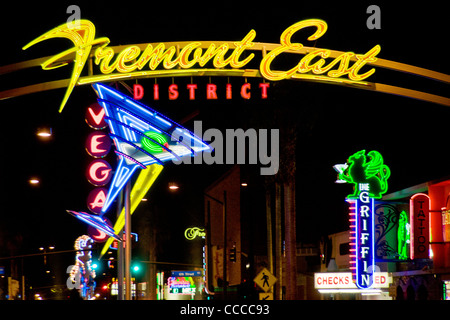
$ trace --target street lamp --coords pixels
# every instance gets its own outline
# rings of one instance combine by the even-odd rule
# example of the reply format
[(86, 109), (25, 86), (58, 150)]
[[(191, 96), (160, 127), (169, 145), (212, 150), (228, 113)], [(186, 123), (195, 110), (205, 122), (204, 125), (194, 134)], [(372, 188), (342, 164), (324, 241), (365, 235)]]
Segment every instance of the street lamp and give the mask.
[(45, 266), (47, 264), (47, 260), (46, 257), (47, 249), (50, 250), (54, 250), (55, 248), (56, 247), (52, 246), (45, 247), (42, 246), (38, 248), (40, 249), (38, 250), (43, 251), (44, 255), (44, 262)]
[(52, 128), (38, 128), (38, 129), (37, 133), (36, 133), (38, 137), (43, 138), (50, 138), (52, 135)]
[(169, 189), (174, 191), (175, 190), (179, 189), (179, 186), (174, 182), (169, 182)]
[(41, 181), (37, 178), (33, 177), (34, 178), (30, 178), (28, 181), (30, 184), (35, 186), (39, 184), (40, 182)]

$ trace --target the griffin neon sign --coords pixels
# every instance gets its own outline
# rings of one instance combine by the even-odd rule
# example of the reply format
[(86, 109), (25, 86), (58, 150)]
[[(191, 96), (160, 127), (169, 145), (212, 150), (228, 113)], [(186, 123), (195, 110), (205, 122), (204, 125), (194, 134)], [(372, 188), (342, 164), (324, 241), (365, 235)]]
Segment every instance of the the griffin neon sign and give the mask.
[(381, 198), (383, 194), (387, 192), (387, 180), (390, 175), (390, 170), (388, 166), (384, 164), (383, 158), (379, 152), (375, 151), (371, 151), (366, 154), (365, 149), (355, 153), (349, 157), (346, 164), (337, 165), (333, 166), (338, 173), (338, 178), (337, 182), (342, 183), (346, 182), (353, 184), (354, 192), (347, 196), (347, 201), (350, 205), (349, 221), (350, 223), (350, 252), (351, 264), (350, 268), (354, 275), (355, 284), (361, 289), (366, 289), (371, 288), (374, 282), (375, 265), (374, 230), (374, 200)]
[[(355, 153), (349, 157), (346, 165), (340, 166), (338, 178), (338, 181), (344, 181), (348, 183), (352, 183), (354, 186), (354, 190), (353, 194), (348, 195), (347, 198), (355, 199), (359, 197), (360, 193), (365, 190), (360, 187), (368, 185), (369, 196), (374, 198), (379, 199), (387, 192), (388, 187), (387, 180), (390, 176), (390, 170), (388, 166), (384, 164), (383, 156), (377, 151), (371, 151), (366, 154), (366, 150), (362, 150)], [(340, 165), (337, 165), (336, 168)]]
[[(48, 59), (41, 65), (44, 70), (57, 68), (67, 64), (67, 58), (75, 53), (74, 64), (72, 75), (60, 108), (61, 113), (75, 85), (80, 84), (89, 84), (104, 81), (118, 80), (133, 77), (150, 77), (166, 73), (170, 75), (187, 75), (196, 72), (201, 73), (210, 69), (212, 64), (214, 72), (225, 75), (233, 71), (245, 71), (245, 67), (256, 57), (254, 53), (244, 55), (245, 51), (252, 48), (255, 44), (256, 31), (252, 30), (240, 41), (231, 43), (225, 42), (185, 42), (182, 47), (172, 45), (167, 48), (165, 43), (137, 45), (130, 45), (116, 52), (114, 48), (109, 46), (110, 41), (108, 37), (95, 38), (95, 25), (88, 20), (79, 20), (76, 27), (63, 24), (45, 33), (24, 46), (24, 50), (42, 41), (54, 38), (63, 38), (72, 41), (74, 46)], [(276, 70), (273, 66), (273, 62), (284, 53), (292, 53), (301, 52), (304, 48), (303, 43), (293, 43), (292, 38), (295, 33), (304, 28), (313, 28), (314, 32), (307, 40), (312, 41), (316, 40), (325, 34), (328, 27), (325, 21), (318, 19), (309, 19), (295, 23), (282, 33), (280, 39), (280, 45), (275, 46), (271, 51), (264, 55), (260, 63), (259, 71), (262, 77), (268, 80), (277, 81), (284, 79), (310, 79), (333, 82), (359, 83), (374, 73), (374, 67), (364, 73), (361, 69), (369, 63), (374, 63), (381, 49), (378, 44), (364, 54), (356, 54), (352, 52), (345, 52), (334, 57), (332, 61), (324, 60), (333, 56), (333, 51), (326, 49), (315, 49), (307, 52), (295, 67), (288, 70)], [(101, 74), (79, 78), (94, 47), (93, 62), (99, 67)], [(340, 78), (347, 75), (345, 81)]]

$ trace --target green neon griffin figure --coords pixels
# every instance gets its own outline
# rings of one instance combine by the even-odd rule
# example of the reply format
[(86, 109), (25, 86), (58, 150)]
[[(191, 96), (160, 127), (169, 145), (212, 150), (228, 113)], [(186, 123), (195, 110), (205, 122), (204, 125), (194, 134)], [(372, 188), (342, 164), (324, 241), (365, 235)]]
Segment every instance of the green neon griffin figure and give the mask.
[(358, 198), (361, 191), (365, 190), (369, 192), (369, 196), (379, 200), (383, 194), (387, 192), (388, 186), (387, 180), (390, 175), (390, 170), (388, 166), (384, 164), (383, 158), (379, 152), (375, 151), (371, 151), (366, 154), (366, 150), (362, 150), (355, 153), (348, 158), (347, 165), (348, 165), (346, 170), (339, 173), (339, 179), (350, 183), (354, 184), (354, 193), (348, 196), (348, 198)]

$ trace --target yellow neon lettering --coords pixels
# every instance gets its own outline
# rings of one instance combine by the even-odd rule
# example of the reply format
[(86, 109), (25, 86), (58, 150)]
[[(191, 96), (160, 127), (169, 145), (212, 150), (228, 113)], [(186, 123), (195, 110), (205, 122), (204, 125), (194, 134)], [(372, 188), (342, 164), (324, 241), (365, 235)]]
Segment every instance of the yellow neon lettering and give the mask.
[(116, 62), (118, 61), (115, 62), (111, 65), (110, 63), (114, 56), (114, 51), (113, 49), (108, 47), (104, 48), (105, 47), (100, 47), (96, 49), (95, 54), (95, 62), (98, 66), (100, 63), (100, 71), (104, 74), (108, 74), (112, 72), (113, 72), (116, 67)]
[(234, 44), (236, 47), (232, 54), (232, 59), (231, 57), (230, 63), (231, 67), (236, 68), (240, 68), (244, 66), (250, 61), (253, 59), (254, 55), (253, 53), (248, 56), (247, 58), (242, 61), (238, 61), (241, 55), (247, 48), (251, 48), (254, 44), (255, 43), (251, 42), (255, 37), (256, 36), (256, 32), (255, 30), (251, 30), (244, 38), (243, 40), (239, 42), (235, 42)]
[(139, 55), (141, 51), (140, 51), (139, 47), (135, 46), (131, 46), (121, 51), (117, 58), (117, 64), (116, 68), (118, 72), (124, 73), (128, 73), (133, 71), (138, 67), (137, 63), (132, 64), (130, 65), (126, 65), (126, 62), (129, 62), (135, 60)]
[(59, 110), (61, 113), (80, 75), (91, 50), (94, 44), (109, 43), (109, 38), (101, 38), (95, 39), (95, 27), (92, 22), (85, 20), (79, 20), (79, 28), (74, 28), (65, 23), (49, 31), (25, 45), (22, 49), (25, 50), (39, 42), (53, 38), (65, 38), (70, 40), (74, 44), (73, 48), (64, 51), (54, 56), (42, 64), (42, 68), (45, 70), (56, 68), (66, 65), (66, 63), (55, 64), (56, 61), (74, 52), (75, 52), (74, 66), (71, 78)]
[[(142, 70), (147, 63), (151, 60), (153, 61), (154, 57), (158, 55), (161, 49), (164, 50), (164, 46), (165, 45), (161, 44), (154, 49), (152, 45), (148, 44), (141, 56), (137, 62), (138, 70)], [(154, 63), (150, 62), (149, 66), (151, 70), (155, 70), (157, 66), (156, 64), (153, 68)]]
[[(184, 47), (181, 51), (179, 57), (179, 63), (180, 67), (185, 68), (185, 69), (190, 68), (195, 65), (195, 64), (200, 56), (201, 56), (202, 49), (197, 47), (202, 46), (200, 42), (192, 42)], [(194, 56), (192, 60), (188, 61), (189, 56), (194, 49), (196, 49), (194, 52)]]
[[(308, 72), (312, 70), (314, 74), (320, 74), (324, 72), (321, 68), (325, 64), (325, 60), (323, 59), (322, 58), (327, 58), (330, 54), (330, 50), (324, 49), (320, 49), (308, 54), (304, 57), (303, 57), (298, 65), (298, 72), (303, 73), (304, 73)], [(313, 59), (317, 57), (318, 56), (322, 57), (320, 60), (311, 65), (310, 64)]]
[[(280, 42), (281, 46), (274, 49), (263, 58), (260, 65), (260, 71), (263, 77), (269, 80), (276, 81), (292, 78), (298, 78), (295, 73), (305, 73), (312, 72), (317, 75), (327, 73), (327, 77), (337, 78), (347, 74), (351, 80), (358, 81), (365, 79), (375, 72), (374, 68), (362, 74), (359, 74), (360, 69), (368, 63), (374, 63), (377, 59), (375, 56), (380, 52), (381, 48), (378, 44), (364, 55), (356, 55), (352, 52), (347, 52), (342, 54), (337, 57), (327, 65), (325, 60), (330, 54), (330, 50), (326, 49), (318, 49), (311, 52), (303, 57), (297, 66), (286, 71), (271, 70), (271, 65), (274, 59), (283, 53), (290, 50), (297, 51), (303, 48), (303, 44), (299, 43), (292, 43), (291, 39), (295, 32), (307, 27), (316, 27), (315, 33), (306, 39), (312, 41), (321, 37), (327, 31), (327, 25), (323, 20), (311, 19), (298, 22), (285, 30), (280, 37)], [(357, 60), (349, 69), (349, 64), (353, 56), (356, 56)], [(310, 63), (319, 56), (322, 58), (312, 64)], [(330, 70), (337, 65), (338, 69)]]
[(153, 50), (153, 46), (149, 44), (144, 51), (141, 56), (137, 64), (137, 65), (140, 70), (148, 63), (151, 70), (155, 70), (164, 59), (163, 68), (170, 69), (175, 67), (178, 61), (171, 61), (172, 57), (176, 52), (176, 48), (173, 46), (169, 47), (166, 51), (164, 43), (159, 43)]
[(323, 67), (323, 72), (326, 72), (336, 65), (338, 62), (339, 66), (337, 70), (332, 70), (327, 73), (328, 76), (337, 78), (348, 73), (348, 66), (350, 62), (350, 58), (355, 54), (351, 52), (347, 52), (342, 54), (337, 57), (328, 65), (324, 68)]
[(297, 67), (293, 68), (287, 72), (279, 71), (275, 71), (271, 70), (270, 66), (273, 60), (279, 55), (284, 52), (288, 50), (300, 50), (304, 46), (300, 43), (292, 43), (291, 40), (292, 36), (298, 31), (304, 28), (309, 27), (316, 27), (316, 32), (307, 39), (313, 41), (321, 37), (325, 33), (327, 29), (327, 25), (325, 21), (320, 20), (316, 19), (310, 19), (308, 20), (301, 21), (293, 25), (285, 30), (280, 37), (280, 42), (281, 46), (273, 50), (269, 53), (262, 59), (260, 67), (260, 71), (265, 79), (276, 81), (284, 79), (289, 78), (295, 73)]
[(359, 70), (367, 63), (371, 63), (376, 61), (377, 59), (375, 56), (380, 52), (381, 48), (379, 45), (376, 45), (364, 55), (356, 55), (358, 61), (354, 63), (355, 64), (351, 67), (351, 71), (349, 74), (349, 78), (353, 80), (361, 80), (366, 78), (373, 74), (376, 70), (373, 68), (365, 73), (363, 74), (358, 74)]
[[(211, 63), (217, 69), (229, 68), (240, 69), (247, 65), (254, 57), (253, 53), (249, 54), (244, 58), (244, 52), (254, 46), (255, 30), (251, 30), (241, 41), (236, 42), (210, 43), (208, 47), (203, 46), (201, 42), (191, 42), (184, 46), (181, 50), (174, 46), (166, 47), (166, 43), (160, 43), (156, 45), (148, 44), (142, 51), (138, 45), (130, 45), (116, 54), (112, 47), (108, 47), (109, 39), (105, 37), (95, 39), (95, 26), (89, 20), (80, 20), (75, 28), (65, 23), (47, 32), (24, 46), (24, 50), (44, 40), (55, 38), (64, 38), (69, 40), (73, 43), (73, 47), (57, 54), (42, 63), (42, 69), (47, 70), (66, 65), (66, 57), (75, 53), (74, 64), (71, 78), (59, 111), (63, 109), (75, 85), (97, 81), (104, 81), (121, 78), (121, 74), (129, 74), (136, 77), (148, 74), (155, 75), (178, 66), (180, 68), (171, 72), (182, 74), (197, 64), (202, 68)], [(304, 44), (294, 42), (293, 37), (298, 31), (313, 26), (313, 33), (306, 40), (311, 41), (317, 40), (326, 33), (328, 27), (325, 21), (317, 19), (308, 19), (296, 23), (286, 29), (280, 36), (280, 45), (264, 56), (260, 63), (260, 73), (263, 78), (274, 81), (302, 78), (323, 81), (360, 81), (367, 78), (375, 72), (374, 68), (365, 72), (361, 71), (364, 66), (376, 62), (376, 57), (381, 49), (379, 45), (375, 46), (365, 54), (356, 54), (352, 52), (344, 52), (338, 56), (334, 53), (334, 60), (327, 62), (333, 51), (326, 49), (315, 49), (305, 53)], [(273, 63), (281, 54), (290, 52), (305, 54), (298, 64), (288, 70), (276, 70), (272, 68)], [(94, 54), (94, 63), (99, 66), (100, 72), (105, 76), (97, 75), (79, 78), (94, 45), (98, 46)], [(347, 80), (335, 79), (345, 75), (349, 76)], [(229, 48), (234, 45), (233, 52), (228, 53)], [(150, 72), (142, 69), (149, 68)], [(354, 61), (353, 65), (349, 64)]]

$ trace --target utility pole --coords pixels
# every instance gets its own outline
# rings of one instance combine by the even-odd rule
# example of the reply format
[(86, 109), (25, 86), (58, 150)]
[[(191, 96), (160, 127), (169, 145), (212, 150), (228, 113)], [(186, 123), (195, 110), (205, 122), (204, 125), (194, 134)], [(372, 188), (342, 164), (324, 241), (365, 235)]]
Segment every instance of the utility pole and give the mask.
[(126, 185), (125, 194), (125, 300), (131, 300), (132, 295), (131, 294), (131, 221), (130, 202), (131, 184), (129, 180)]
[(224, 296), (224, 300), (228, 299), (227, 298), (227, 286), (228, 288), (227, 279), (227, 194), (225, 190), (224, 189), (223, 196), (223, 248), (223, 277), (224, 285), (223, 283)]
[(282, 269), (283, 263), (282, 240), (282, 229), (281, 216), (282, 212), (281, 203), (282, 192), (281, 185), (278, 181), (275, 186), (275, 226), (276, 224), (275, 231), (275, 252), (276, 276), (278, 280), (276, 284), (277, 290), (276, 294), (277, 296), (277, 300), (282, 300), (283, 296), (282, 290), (283, 286), (283, 279), (282, 275), (283, 267)]
[[(124, 242), (118, 243), (117, 260), (118, 264), (117, 268), (118, 294), (117, 300), (124, 300)], [(118, 197), (117, 212), (117, 218), (120, 216), (123, 205), (123, 191), (121, 191)], [(123, 240), (123, 227), (120, 233), (119, 233)]]

